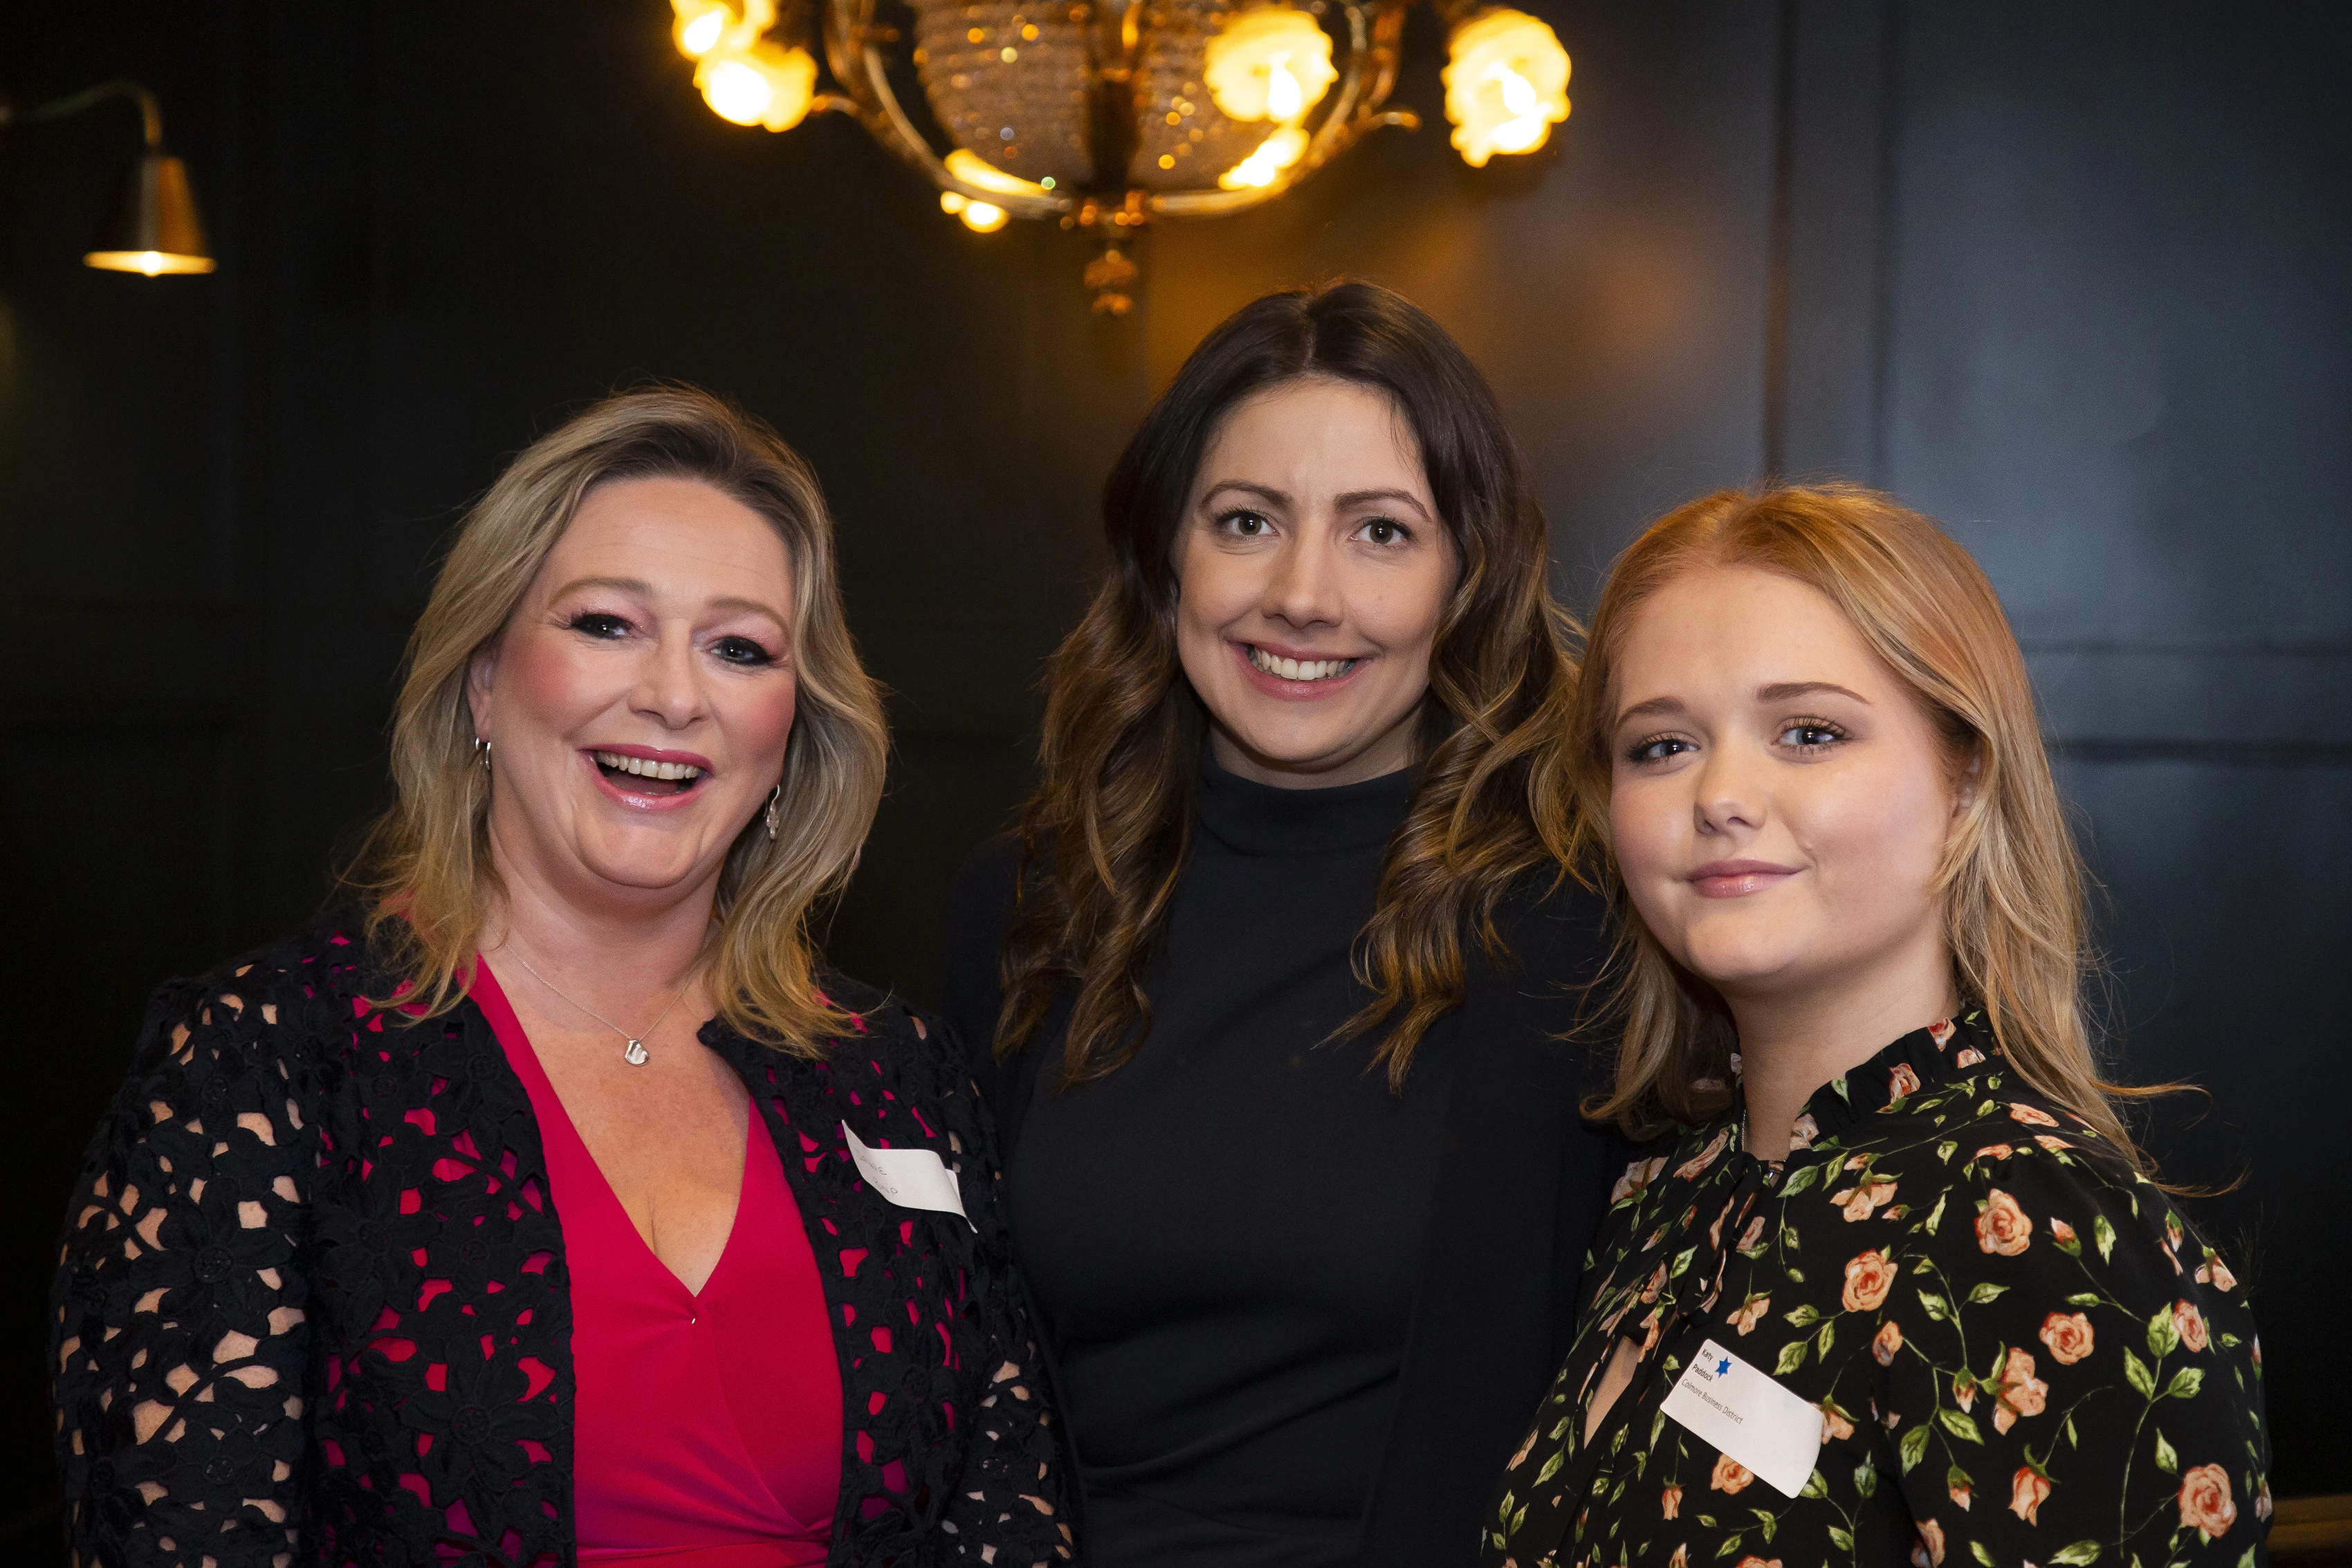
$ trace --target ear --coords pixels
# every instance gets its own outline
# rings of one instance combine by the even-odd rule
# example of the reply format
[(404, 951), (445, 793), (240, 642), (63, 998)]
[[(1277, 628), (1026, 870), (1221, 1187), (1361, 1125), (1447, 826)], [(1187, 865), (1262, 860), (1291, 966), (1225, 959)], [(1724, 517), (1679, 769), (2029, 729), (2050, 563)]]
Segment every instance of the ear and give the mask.
[(1972, 808), (1976, 801), (1982, 778), (1983, 744), (1979, 739), (1971, 747), (1964, 768), (1960, 770), (1956, 785), (1952, 816), (1957, 820)]
[(477, 736), (481, 736), (488, 722), (499, 654), (499, 642), (494, 639), (475, 653), (468, 661), (465, 681), (466, 695)]

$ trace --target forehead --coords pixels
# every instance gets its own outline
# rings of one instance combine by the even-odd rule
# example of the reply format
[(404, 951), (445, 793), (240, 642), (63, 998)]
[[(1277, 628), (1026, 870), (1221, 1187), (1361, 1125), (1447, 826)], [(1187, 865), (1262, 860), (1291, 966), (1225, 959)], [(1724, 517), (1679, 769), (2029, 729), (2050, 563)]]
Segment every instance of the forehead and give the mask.
[(551, 551), (541, 573), (543, 581), (561, 583), (583, 576), (632, 579), (684, 588), (727, 584), (720, 591), (787, 595), (792, 575), (788, 549), (775, 528), (743, 503), (700, 480), (666, 476), (606, 481), (591, 489)]
[(1229, 479), (1247, 479), (1309, 489), (1319, 487), (1314, 481), (1329, 480), (1331, 488), (1393, 487), (1424, 495), (1426, 487), (1418, 441), (1402, 409), (1387, 392), (1353, 382), (1318, 376), (1290, 381), (1255, 392), (1231, 407), (1221, 419), (1203, 451), (1198, 482), (1205, 486)]
[(1614, 675), (1618, 708), (1667, 695), (1691, 701), (1711, 695), (1746, 701), (1760, 686), (1822, 680), (1847, 687), (1874, 700), (1899, 688), (1899, 681), (1837, 605), (1819, 590), (1778, 573), (1743, 567), (1705, 567), (1679, 574), (1635, 607), (1616, 653)]

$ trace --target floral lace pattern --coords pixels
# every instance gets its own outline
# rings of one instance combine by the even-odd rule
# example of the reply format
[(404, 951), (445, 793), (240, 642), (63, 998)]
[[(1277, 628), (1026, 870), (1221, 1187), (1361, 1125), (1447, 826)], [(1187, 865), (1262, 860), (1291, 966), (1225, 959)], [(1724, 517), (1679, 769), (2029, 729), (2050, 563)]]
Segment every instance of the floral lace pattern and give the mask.
[[(420, 1024), (367, 1005), (383, 988), (342, 922), (157, 995), (126, 1085), (93, 1142), (68, 1219), (50, 1311), (58, 1451), (76, 1562), (289, 1566), (298, 1563), (541, 1564), (572, 1561), (571, 1304), (562, 1235), (528, 1095), (472, 1006)], [(861, 1026), (818, 1064), (771, 1052), (712, 1022), (701, 1038), (742, 1076), (778, 1146), (820, 1269), (841, 1363), (845, 1431), (831, 1563), (1062, 1563), (1072, 1559), (1050, 1413), (1002, 1223), (990, 1130), (950, 1044), (895, 1002), (838, 980), (829, 988)], [(868, 1146), (933, 1149), (960, 1176), (970, 1219), (892, 1207), (860, 1179), (841, 1129), (845, 1122)]]
[[(2084, 1124), (2031, 1089), (1974, 1017), (1911, 1034), (1811, 1098), (1787, 1162), (1768, 1165), (1738, 1146), (1740, 1107), (1626, 1170), (1612, 1197), (1572, 1352), (1505, 1477), (1481, 1540), (1483, 1563), (1506, 1568), (1702, 1563), (1959, 1564), (2257, 1564), (2271, 1509), (2259, 1345), (2243, 1296), (2226, 1263)], [(1798, 1496), (1787, 1498), (1666, 1415), (1662, 1405), (1705, 1338), (1713, 1338), (1822, 1411), (1822, 1448)], [(1633, 1379), (1584, 1441), (1587, 1400), (1621, 1337), (1642, 1351)]]

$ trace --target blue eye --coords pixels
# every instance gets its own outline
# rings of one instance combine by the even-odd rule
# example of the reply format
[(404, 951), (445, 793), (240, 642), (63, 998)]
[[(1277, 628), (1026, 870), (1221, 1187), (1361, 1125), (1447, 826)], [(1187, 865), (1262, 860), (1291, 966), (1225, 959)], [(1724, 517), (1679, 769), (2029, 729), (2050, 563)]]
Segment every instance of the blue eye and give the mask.
[(723, 661), (747, 667), (762, 667), (775, 663), (775, 656), (765, 648), (746, 637), (730, 635), (719, 640), (714, 650)]
[(629, 629), (627, 622), (622, 617), (605, 612), (583, 612), (572, 617), (567, 624), (570, 629), (600, 640), (612, 640), (625, 634)]
[(1820, 750), (1845, 738), (1845, 733), (1836, 726), (1822, 721), (1793, 721), (1780, 733), (1778, 742), (1802, 750)]

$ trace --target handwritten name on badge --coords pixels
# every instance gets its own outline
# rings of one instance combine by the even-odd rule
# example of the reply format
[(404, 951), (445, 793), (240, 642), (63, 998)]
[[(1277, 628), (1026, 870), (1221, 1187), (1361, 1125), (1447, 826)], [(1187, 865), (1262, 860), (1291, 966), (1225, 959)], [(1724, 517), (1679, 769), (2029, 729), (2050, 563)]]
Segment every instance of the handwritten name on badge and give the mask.
[(1664, 1413), (1789, 1498), (1797, 1497), (1811, 1473), (1821, 1446), (1822, 1423), (1821, 1409), (1710, 1339), (1663, 1403)]
[(898, 1207), (951, 1213), (961, 1218), (976, 1231), (962, 1205), (957, 1180), (938, 1154), (927, 1149), (875, 1149), (864, 1144), (844, 1121), (841, 1126), (856, 1166), (864, 1179), (891, 1203)]

